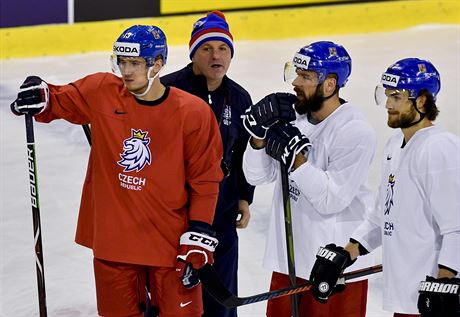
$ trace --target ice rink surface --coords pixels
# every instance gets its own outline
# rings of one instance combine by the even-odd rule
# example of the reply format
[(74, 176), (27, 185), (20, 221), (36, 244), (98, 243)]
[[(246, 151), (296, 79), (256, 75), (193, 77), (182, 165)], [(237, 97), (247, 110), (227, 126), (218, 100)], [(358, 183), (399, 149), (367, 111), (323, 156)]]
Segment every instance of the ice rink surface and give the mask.
[[(332, 40), (345, 46), (353, 60), (353, 70), (348, 84), (341, 92), (342, 97), (350, 101), (365, 114), (378, 132), (379, 141), (377, 153), (369, 178), (370, 184), (375, 191), (378, 182), (381, 153), (385, 140), (395, 132), (386, 126), (386, 111), (374, 105), (373, 92), (382, 72), (396, 60), (407, 57), (417, 57), (431, 60), (441, 74), (442, 87), (437, 103), (441, 113), (436, 124), (460, 136), (460, 26), (425, 25), (397, 32), (347, 36), (315, 37), (291, 40), (250, 42), (240, 41), (235, 42), (235, 55), (228, 75), (248, 90), (255, 102), (267, 94), (276, 91), (292, 91), (283, 81), (283, 66), (301, 46), (319, 40)], [(9, 108), (22, 81), (29, 75), (37, 75), (54, 84), (66, 84), (93, 72), (110, 71), (108, 52), (81, 55), (0, 61), (0, 208), (0, 317), (38, 316), (38, 307), (33, 232), (28, 180), (24, 119), (11, 114)], [(81, 191), (89, 150), (82, 128), (60, 120), (47, 125), (35, 124), (35, 134), (39, 179), (39, 186), (48, 312), (48, 316), (76, 317), (97, 316), (91, 251), (73, 243)], [(248, 228), (239, 231), (240, 243), (239, 296), (247, 296), (268, 290), (270, 274), (262, 265), (273, 187), (267, 185), (256, 188), (255, 201), (251, 207), (252, 217)], [(381, 278), (378, 273), (371, 279), (370, 284), (367, 316), (374, 317), (392, 316), (381, 309)], [(174, 46), (169, 49), (168, 63), (163, 74), (177, 70), (188, 63), (188, 46)], [(265, 316), (265, 302), (239, 308), (239, 317)]]

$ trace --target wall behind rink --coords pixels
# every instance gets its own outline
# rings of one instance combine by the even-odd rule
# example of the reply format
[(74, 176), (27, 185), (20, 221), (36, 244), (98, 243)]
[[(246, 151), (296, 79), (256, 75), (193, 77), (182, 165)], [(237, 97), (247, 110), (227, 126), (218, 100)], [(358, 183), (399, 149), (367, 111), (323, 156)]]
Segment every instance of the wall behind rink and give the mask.
[[(0, 3), (0, 28), (60, 23), (99, 21), (118, 19), (150, 17), (155, 17), (169, 15), (201, 13), (218, 8), (222, 10), (242, 10), (283, 7), (290, 7), (340, 3), (364, 2), (356, 0), (242, 0), (231, 1), (225, 0), (119, 0), (50, 0), (43, 1), (30, 0), (5, 0)], [(395, 0), (375, 0), (366, 2), (389, 1)]]
[[(115, 38), (125, 29), (134, 24), (153, 24), (162, 28), (166, 33), (169, 45), (187, 44), (193, 22), (211, 8), (220, 9), (225, 13), (235, 40), (263, 40), (337, 34), (365, 33), (398, 30), (421, 24), (460, 24), (460, 4), (455, 0), (436, 1), (432, 0), (380, 1), (338, 1), (318, 0), (314, 3), (298, 0), (290, 0), (288, 7), (281, 8), (253, 7), (242, 10), (225, 6), (223, 2), (248, 3), (255, 5), (270, 4), (274, 7), (282, 0), (223, 1), (217, 0), (212, 2), (216, 7), (211, 7), (211, 1), (164, 0), (172, 6), (158, 8), (166, 13), (154, 17), (149, 13), (147, 17), (84, 22), (50, 24), (31, 26), (0, 28), (0, 59), (86, 53), (94, 51), (110, 51)], [(109, 12), (108, 6), (120, 8), (131, 14), (127, 7), (133, 7), (137, 4), (146, 3), (145, 0), (136, 0), (117, 5), (118, 0), (97, 0), (90, 3), (105, 3), (104, 8)], [(190, 12), (201, 12), (192, 14), (180, 13), (181, 8)], [(195, 6), (180, 6), (179, 3), (190, 4)], [(207, 5), (197, 8), (196, 4)], [(1, 9), (6, 6), (3, 0)]]

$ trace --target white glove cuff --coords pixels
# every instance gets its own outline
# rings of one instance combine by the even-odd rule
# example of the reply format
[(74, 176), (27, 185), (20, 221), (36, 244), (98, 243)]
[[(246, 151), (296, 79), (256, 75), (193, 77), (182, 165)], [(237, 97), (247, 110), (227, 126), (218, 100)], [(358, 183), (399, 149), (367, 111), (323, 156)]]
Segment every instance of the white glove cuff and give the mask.
[(211, 252), (214, 252), (218, 244), (218, 240), (217, 239), (205, 234), (200, 233), (191, 231), (190, 231), (183, 233), (180, 239), (180, 244), (183, 245), (192, 245), (200, 247), (207, 250)]

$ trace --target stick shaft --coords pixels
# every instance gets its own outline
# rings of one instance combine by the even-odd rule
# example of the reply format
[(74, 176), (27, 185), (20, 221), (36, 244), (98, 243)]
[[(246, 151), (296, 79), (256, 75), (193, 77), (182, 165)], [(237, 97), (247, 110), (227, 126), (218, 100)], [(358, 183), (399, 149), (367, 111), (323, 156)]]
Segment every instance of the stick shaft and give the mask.
[[(292, 226), (291, 209), (289, 191), (289, 184), (288, 171), (286, 166), (281, 163), (280, 166), (281, 170), (282, 192), (284, 212), (285, 222), (286, 244), (288, 267), (289, 278), (291, 287), (296, 287), (295, 257), (294, 259), (294, 247)], [(291, 312), (293, 317), (298, 317), (298, 303), (297, 294), (293, 293), (290, 297), (291, 301)]]
[(39, 202), (38, 183), (34, 133), (33, 123), (33, 119), (32, 115), (25, 115), (26, 136), (27, 144), (28, 168), (30, 191), (31, 196), (30, 197), (32, 209), (33, 222), (34, 238), (35, 245), (36, 265), (38, 292), (40, 317), (47, 317), (47, 312), (45, 282), (44, 269), (43, 252), (41, 234), (41, 230), (40, 211)]

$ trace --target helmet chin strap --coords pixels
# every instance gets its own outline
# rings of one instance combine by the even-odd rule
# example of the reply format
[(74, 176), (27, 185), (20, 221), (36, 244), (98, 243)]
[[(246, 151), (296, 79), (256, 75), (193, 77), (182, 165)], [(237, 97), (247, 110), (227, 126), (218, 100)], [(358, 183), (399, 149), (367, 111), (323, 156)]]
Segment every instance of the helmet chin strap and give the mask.
[(405, 125), (400, 127), (403, 128), (408, 128), (413, 126), (417, 124), (423, 120), (425, 118), (426, 114), (427, 113), (423, 113), (417, 108), (416, 103), (416, 99), (412, 99), (412, 104), (415, 109), (420, 115), (420, 116), (419, 120), (413, 122)]
[(338, 86), (336, 86), (335, 91), (334, 89), (333, 93), (326, 97), (320, 95), (320, 90), (324, 83), (324, 82), (316, 86), (315, 95), (322, 100), (320, 101), (323, 102), (329, 99), (333, 96), (335, 95), (338, 90)]
[(150, 73), (151, 73), (153, 69), (153, 65), (148, 68), (148, 73), (147, 77), (148, 81), (148, 84), (145, 91), (144, 92), (139, 94), (132, 92), (131, 93), (137, 97), (142, 97), (146, 95), (149, 91), (151, 88), (156, 77), (158, 77), (163, 67), (161, 67), (159, 71), (152, 77), (150, 77)]

